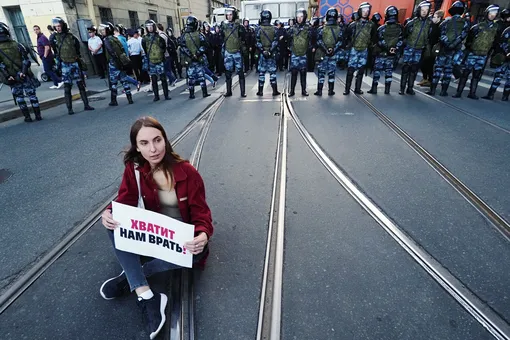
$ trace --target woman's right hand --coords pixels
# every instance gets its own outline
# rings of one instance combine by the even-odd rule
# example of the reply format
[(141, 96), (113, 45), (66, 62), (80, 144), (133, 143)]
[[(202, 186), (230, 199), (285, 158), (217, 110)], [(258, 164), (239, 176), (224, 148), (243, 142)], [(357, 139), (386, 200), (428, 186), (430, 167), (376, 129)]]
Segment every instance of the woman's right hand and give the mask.
[(120, 224), (118, 222), (113, 219), (112, 215), (111, 210), (107, 209), (102, 213), (102, 223), (106, 229), (113, 230)]

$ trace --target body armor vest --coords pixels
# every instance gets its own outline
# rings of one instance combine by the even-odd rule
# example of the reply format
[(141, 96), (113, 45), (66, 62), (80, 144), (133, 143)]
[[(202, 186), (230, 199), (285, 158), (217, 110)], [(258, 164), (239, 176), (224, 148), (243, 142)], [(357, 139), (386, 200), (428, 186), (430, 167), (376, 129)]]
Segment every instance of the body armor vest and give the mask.
[(353, 40), (353, 46), (355, 50), (360, 51), (367, 49), (370, 46), (372, 38), (371, 35), (373, 22), (369, 21), (358, 21), (355, 25), (354, 35)]
[(261, 26), (260, 28), (263, 32), (260, 33), (260, 39), (264, 50), (267, 51), (271, 50), (272, 44), (274, 40), (275, 34), (275, 30), (273, 26), (266, 25), (268, 26)]
[(336, 25), (325, 25), (323, 28), (322, 35), (322, 39), (324, 43), (325, 46), (329, 49), (329, 48), (334, 49), (336, 44), (340, 37), (340, 32), (341, 30), (339, 26), (335, 24)]
[(483, 56), (487, 55), (492, 46), (497, 33), (497, 25), (493, 24), (491, 28), (489, 25), (489, 22), (485, 21), (477, 25), (479, 29), (479, 31), (477, 35), (473, 38), (473, 42), (471, 46), (471, 50), (474, 54), (479, 56)]
[(70, 33), (56, 33), (55, 37), (57, 44), (57, 50), (58, 56), (60, 60), (67, 63), (71, 63), (76, 62), (78, 56), (76, 52), (74, 36)]
[[(19, 47), (17, 42), (11, 40), (11, 41), (0, 42), (0, 50), (8, 56), (13, 62), (12, 62), (7, 58), (0, 53), (0, 60), (6, 67), (5, 71), (10, 75), (16, 78), (16, 74), (21, 71), (22, 63), (23, 62)], [(18, 66), (14, 65), (17, 64)]]
[(460, 36), (462, 31), (464, 27), (465, 22), (463, 18), (459, 17), (453, 17), (445, 24), (448, 25), (448, 26), (446, 30), (446, 35), (448, 38), (448, 42), (452, 42), (457, 38), (455, 37)]
[(424, 49), (428, 41), (429, 32), (430, 28), (430, 20), (426, 19), (424, 20), (418, 19), (414, 19), (412, 30), (407, 40), (407, 46), (417, 49)]
[[(200, 43), (201, 45), (200, 38), (200, 33), (198, 32), (192, 32), (188, 33), (184, 33), (185, 35), (185, 43), (191, 55), (196, 55), (199, 49)], [(185, 62), (186, 62), (191, 65), (192, 60), (186, 55), (184, 55)]]
[(385, 28), (384, 37), (388, 51), (391, 48), (395, 48), (399, 40), (399, 35), (400, 37), (401, 30), (398, 24), (386, 24)]
[(309, 43), (309, 28), (306, 24), (301, 28), (303, 29), (293, 28), (292, 34), (293, 40), (292, 49), (292, 53), (297, 56), (302, 56), (306, 55), (308, 49)]
[(109, 36), (104, 39), (108, 40), (109, 44), (113, 50), (113, 53), (115, 53), (115, 56), (111, 55), (107, 48), (105, 48), (106, 52), (106, 57), (109, 62), (111, 58), (115, 62), (119, 61), (120, 55), (125, 52), (123, 47), (121, 43), (118, 39), (113, 36)]
[(242, 46), (241, 45), (241, 41), (239, 33), (239, 25), (235, 23), (233, 24), (224, 24), (223, 27), (225, 38), (225, 48), (227, 52), (232, 53), (236, 53), (240, 51)]
[(144, 37), (146, 44), (147, 49), (146, 53), (148, 54), (149, 62), (153, 64), (157, 64), (163, 62), (164, 60), (164, 49), (162, 49), (159, 45), (159, 35), (156, 33), (151, 33), (149, 34)]

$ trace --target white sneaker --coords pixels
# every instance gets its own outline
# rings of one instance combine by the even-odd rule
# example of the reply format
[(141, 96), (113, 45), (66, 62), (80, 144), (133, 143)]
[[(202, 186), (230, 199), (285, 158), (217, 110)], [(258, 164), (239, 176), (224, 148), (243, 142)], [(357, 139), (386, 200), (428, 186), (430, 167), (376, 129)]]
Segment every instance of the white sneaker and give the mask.
[(57, 85), (53, 85), (48, 88), (52, 89), (58, 89), (58, 86)]
[(60, 82), (59, 84), (58, 82), (57, 89), (60, 89), (64, 84), (64, 82)]

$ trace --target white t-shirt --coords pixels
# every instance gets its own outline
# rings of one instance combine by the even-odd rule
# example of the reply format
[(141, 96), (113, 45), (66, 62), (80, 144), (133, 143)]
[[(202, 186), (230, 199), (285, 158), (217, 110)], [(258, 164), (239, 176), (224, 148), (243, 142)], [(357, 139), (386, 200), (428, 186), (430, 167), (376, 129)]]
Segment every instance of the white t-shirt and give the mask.
[(143, 49), (142, 48), (141, 41), (132, 37), (127, 41), (127, 43), (130, 57), (132, 55), (144, 55)]
[(97, 52), (96, 54), (100, 54), (103, 53), (102, 43), (101, 39), (97, 36), (95, 36), (90, 38), (89, 37), (88, 44), (89, 48), (93, 49), (94, 50), (101, 46), (101, 47)]

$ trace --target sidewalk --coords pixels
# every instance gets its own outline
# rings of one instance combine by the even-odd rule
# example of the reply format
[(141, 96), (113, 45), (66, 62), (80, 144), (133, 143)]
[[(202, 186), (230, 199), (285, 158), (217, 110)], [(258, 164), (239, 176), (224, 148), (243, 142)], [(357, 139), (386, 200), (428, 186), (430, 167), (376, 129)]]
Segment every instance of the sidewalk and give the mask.
[[(63, 85), (60, 89), (50, 89), (48, 88), (54, 84), (51, 82), (41, 82), (41, 86), (37, 90), (37, 95), (42, 110), (56, 106), (64, 103), (64, 89)], [(6, 121), (14, 118), (21, 117), (21, 112), (15, 103), (12, 96), (11, 91), (9, 86), (3, 85), (0, 91), (0, 122)], [(105, 79), (100, 79), (97, 77), (87, 78), (86, 82), (87, 94), (91, 95), (103, 92), (109, 90), (108, 85)], [(79, 91), (75, 82), (72, 89), (73, 100), (79, 99)], [(28, 98), (25, 98), (29, 107), (30, 105)]]

